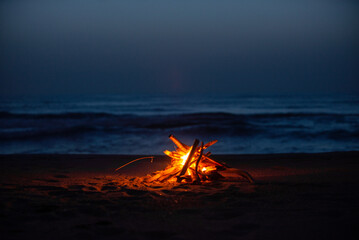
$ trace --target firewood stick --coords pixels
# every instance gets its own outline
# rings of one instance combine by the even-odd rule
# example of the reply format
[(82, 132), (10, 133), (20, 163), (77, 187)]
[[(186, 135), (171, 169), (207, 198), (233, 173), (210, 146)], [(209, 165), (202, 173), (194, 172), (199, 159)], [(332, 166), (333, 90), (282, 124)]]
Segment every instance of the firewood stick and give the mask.
[(210, 161), (215, 164), (220, 166), (225, 167), (227, 168), (228, 166), (226, 164), (218, 162), (217, 161), (212, 159), (205, 155), (204, 154), (203, 158), (209, 161)]
[(180, 181), (180, 177), (184, 174), (185, 174), (186, 171), (193, 156), (197, 148), (199, 141), (198, 139), (195, 139), (188, 157), (187, 158), (187, 159), (179, 175), (178, 176), (178, 181)]
[(250, 183), (254, 183), (255, 182), (253, 178), (248, 172), (241, 170), (239, 170), (241, 171), (237, 173), (247, 179)]
[(238, 176), (246, 180), (251, 183), (254, 183), (254, 180), (251, 175), (247, 172), (246, 171), (234, 168), (228, 168), (226, 169), (218, 172), (226, 178), (228, 179), (235, 178), (235, 179), (239, 177)]
[(176, 170), (174, 167), (167, 170), (161, 171), (156, 174), (148, 179), (150, 181), (148, 182), (157, 181), (163, 181), (175, 176), (179, 173), (180, 170)]
[(182, 151), (187, 152), (188, 152), (188, 151), (190, 147), (191, 146), (188, 146), (180, 141), (171, 134), (170, 136), (169, 134), (169, 137)]
[(180, 172), (178, 171), (175, 172), (170, 174), (168, 174), (163, 176), (157, 179), (158, 181), (162, 182), (167, 180), (175, 176)]
[(168, 156), (172, 158), (178, 158), (182, 156), (182, 155), (176, 152), (171, 152), (167, 150), (165, 150), (164, 153)]
[(190, 172), (190, 176), (192, 180), (193, 183), (198, 183), (199, 181), (200, 180), (198, 175), (196, 175), (195, 170), (191, 167), (189, 167), (188, 170)]
[(195, 140), (191, 148), (190, 152), (184, 165), (183, 166), (182, 171), (181, 169), (180, 175), (186, 174), (185, 173), (187, 169), (190, 165), (191, 162), (194, 155), (197, 150), (197, 148), (199, 141), (200, 140), (196, 139)]
[(171, 151), (167, 150), (166, 150), (162, 152), (170, 157), (172, 157), (174, 155)]
[(208, 142), (208, 143), (204, 145), (204, 149), (206, 149), (214, 144), (218, 142), (218, 140), (214, 140), (210, 142)]
[(195, 169), (195, 174), (197, 178), (198, 179), (199, 179), (198, 170), (198, 166), (203, 154), (203, 151), (204, 147), (203, 142), (201, 142), (200, 153), (200, 154), (196, 162)]

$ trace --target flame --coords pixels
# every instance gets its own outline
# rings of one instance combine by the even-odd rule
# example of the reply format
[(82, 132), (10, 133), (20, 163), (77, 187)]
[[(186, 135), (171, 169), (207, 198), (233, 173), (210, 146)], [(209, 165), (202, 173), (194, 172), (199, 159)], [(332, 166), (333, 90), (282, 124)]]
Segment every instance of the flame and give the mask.
[(187, 153), (188, 154), (183, 155), (180, 157), (182, 161), (181, 164), (183, 166), (185, 164), (188, 157), (192, 148), (192, 146)]
[[(194, 181), (205, 181), (208, 177), (208, 173), (216, 169), (215, 165), (220, 165), (220, 164), (209, 158), (209, 154), (203, 154), (203, 150), (207, 148), (218, 141), (212, 141), (206, 144), (202, 142), (201, 146), (198, 146), (199, 140), (196, 139), (193, 146), (189, 146), (182, 143), (172, 135), (170, 135), (170, 139), (176, 144), (175, 151), (166, 150), (163, 152), (171, 158), (171, 164), (162, 172), (156, 175), (151, 179), (165, 179), (168, 181), (181, 181), (185, 178), (187, 182), (191, 180)], [(190, 154), (192, 150), (196, 150), (192, 154), (191, 159), (188, 159)], [(176, 174), (176, 179), (172, 174)], [(202, 174), (205, 172), (207, 174)], [(184, 165), (187, 163), (187, 166)], [(181, 172), (185, 170), (185, 172)]]

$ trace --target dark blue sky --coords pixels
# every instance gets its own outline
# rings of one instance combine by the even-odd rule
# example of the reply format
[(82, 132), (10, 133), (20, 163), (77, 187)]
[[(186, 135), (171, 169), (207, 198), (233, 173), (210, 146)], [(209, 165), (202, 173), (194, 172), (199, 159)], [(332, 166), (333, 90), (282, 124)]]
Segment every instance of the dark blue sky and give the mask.
[(1, 50), (0, 61), (0, 95), (39, 94), (128, 93), (164, 93), (177, 94), (186, 93), (223, 94), (350, 93), (359, 93), (359, 33), (359, 5), (357, 1), (334, 0), (305, 0), (221, 1), (201, 0), (186, 1), (80, 0), (29, 0), (25, 1), (3, 0), (0, 4), (0, 35)]

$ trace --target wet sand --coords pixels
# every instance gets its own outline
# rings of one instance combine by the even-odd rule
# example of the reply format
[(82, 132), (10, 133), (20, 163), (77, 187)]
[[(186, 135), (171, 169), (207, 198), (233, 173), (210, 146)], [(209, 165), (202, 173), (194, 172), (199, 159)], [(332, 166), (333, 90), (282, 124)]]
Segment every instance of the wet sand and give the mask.
[(149, 160), (140, 161), (125, 168), (118, 173), (113, 172), (117, 167), (140, 156), (108, 155), (0, 155), (0, 239), (240, 239), (354, 239), (357, 226), (358, 211), (359, 161), (359, 152), (344, 152), (342, 153), (297, 154), (245, 155), (215, 155), (214, 159), (225, 162), (229, 165), (249, 172), (257, 182), (253, 184), (238, 182), (210, 182), (199, 185), (182, 184), (178, 186), (154, 184), (146, 186), (140, 182), (138, 177), (164, 168), (170, 160), (163, 156), (157, 156), (152, 164)]

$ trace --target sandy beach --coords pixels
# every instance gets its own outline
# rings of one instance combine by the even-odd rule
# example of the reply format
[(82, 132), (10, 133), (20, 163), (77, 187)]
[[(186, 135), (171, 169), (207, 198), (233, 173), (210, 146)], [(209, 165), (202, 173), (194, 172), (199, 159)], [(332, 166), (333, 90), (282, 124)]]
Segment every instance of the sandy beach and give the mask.
[(157, 155), (153, 163), (148, 160), (137, 162), (115, 173), (117, 167), (140, 156), (110, 155), (0, 155), (0, 239), (7, 239), (245, 239), (353, 239), (357, 227), (359, 171), (359, 152), (338, 152), (339, 153), (247, 155), (215, 155), (214, 159), (224, 162), (233, 167), (248, 171), (257, 181), (253, 184), (242, 182), (210, 182), (199, 185), (184, 184), (176, 186), (164, 185), (143, 185), (137, 178), (163, 168), (169, 163), (169, 158)]

